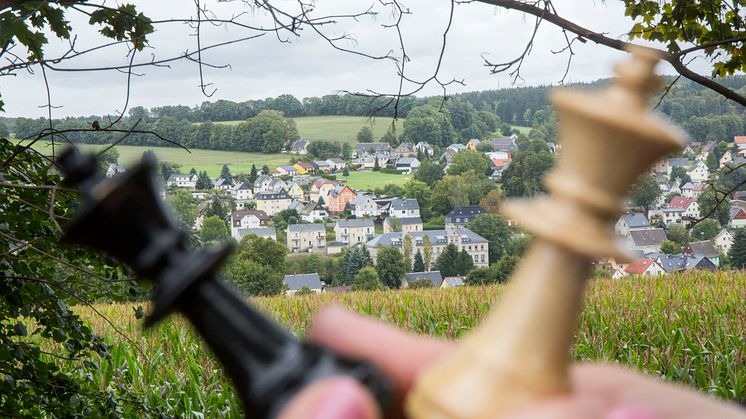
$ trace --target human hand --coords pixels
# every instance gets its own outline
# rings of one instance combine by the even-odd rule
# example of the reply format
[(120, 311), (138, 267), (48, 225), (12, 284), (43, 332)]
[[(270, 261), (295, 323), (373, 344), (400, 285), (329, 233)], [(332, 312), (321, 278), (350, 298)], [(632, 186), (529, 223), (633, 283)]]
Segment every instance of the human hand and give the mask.
[[(729, 403), (715, 400), (697, 392), (643, 375), (621, 367), (588, 364), (571, 367), (572, 394), (553, 398), (505, 417), (512, 419), (544, 418), (605, 419), (697, 419), (702, 418), (745, 419), (746, 412)], [(403, 401), (420, 371), (449, 352), (453, 344), (437, 339), (408, 335), (391, 326), (355, 315), (338, 307), (330, 307), (320, 312), (313, 321), (308, 339), (331, 348), (341, 355), (372, 361), (393, 382), (396, 392), (394, 405), (386, 417), (403, 417)], [(374, 399), (359, 383), (348, 377), (335, 377), (312, 384), (292, 400), (280, 415), (280, 419), (380, 419), (381, 414)]]

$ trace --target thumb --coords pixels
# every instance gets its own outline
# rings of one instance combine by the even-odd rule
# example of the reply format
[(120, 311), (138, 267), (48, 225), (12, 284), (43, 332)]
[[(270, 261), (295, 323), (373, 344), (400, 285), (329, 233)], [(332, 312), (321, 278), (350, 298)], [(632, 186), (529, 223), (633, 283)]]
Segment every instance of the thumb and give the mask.
[(278, 419), (375, 419), (380, 418), (380, 413), (376, 403), (371, 394), (356, 381), (348, 377), (340, 376), (322, 380), (312, 384), (292, 399), (282, 411)]

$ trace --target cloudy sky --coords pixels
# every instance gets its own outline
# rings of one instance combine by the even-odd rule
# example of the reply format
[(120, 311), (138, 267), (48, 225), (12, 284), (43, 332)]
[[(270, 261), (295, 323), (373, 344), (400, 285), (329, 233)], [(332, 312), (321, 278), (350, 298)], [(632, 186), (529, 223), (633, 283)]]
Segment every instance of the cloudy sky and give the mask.
[[(224, 99), (238, 101), (263, 98), (289, 93), (299, 98), (348, 91), (396, 92), (399, 80), (392, 61), (372, 59), (336, 50), (311, 28), (305, 27), (300, 37), (267, 33), (258, 38), (204, 51), (203, 61), (223, 68), (203, 68), (209, 98), (199, 89), (199, 69), (196, 63), (185, 60), (171, 63), (170, 68), (140, 67), (132, 80), (130, 106), (196, 105), (206, 100)], [(456, 5), (439, 75), (440, 81), (463, 80), (464, 86), (450, 85), (448, 93), (510, 87), (513, 79), (506, 74), (490, 75), (483, 58), (496, 62), (510, 61), (521, 53), (530, 37), (534, 23), (532, 17), (478, 3)], [(69, 71), (47, 71), (53, 105), (60, 107), (53, 110), (53, 117), (115, 113), (124, 107), (127, 74), (110, 70), (89, 72)], [(318, 29), (330, 38), (348, 34), (353, 38), (339, 42), (338, 46), (372, 55), (401, 54), (395, 29), (383, 27), (393, 22), (391, 10), (376, 1), (318, 0), (314, 16), (341, 15), (365, 11), (372, 3), (377, 16), (362, 16), (357, 20), (338, 18)], [(400, 27), (410, 61), (406, 63), (406, 75), (415, 80), (427, 79), (435, 71), (451, 4), (450, 0), (403, 0), (411, 13), (404, 16)], [(565, 70), (567, 55), (551, 53), (564, 47), (562, 32), (545, 22), (534, 40), (534, 48), (522, 68), (523, 85), (557, 84)], [(619, 38), (631, 25), (630, 19), (623, 17), (622, 1), (567, 0), (558, 3), (560, 15), (586, 27)], [(46, 93), (42, 75), (37, 66), (32, 74), (21, 72), (15, 77), (0, 77), (0, 93), (6, 104), (6, 116), (46, 116)], [(150, 47), (135, 56), (135, 64), (177, 56), (198, 49), (193, 27), (183, 23), (164, 23), (156, 26), (157, 32), (150, 36)], [(574, 43), (575, 56), (566, 81), (588, 81), (610, 76), (612, 64), (623, 58), (621, 53), (589, 43)], [(219, 18), (226, 19), (241, 14), (235, 21), (256, 27), (268, 28), (271, 21), (265, 12), (253, 10), (242, 1), (220, 2), (209, 0), (206, 7)], [(129, 60), (125, 46), (117, 45), (56, 65), (61, 70), (127, 65)], [(148, 1), (133, 0), (139, 9), (153, 20), (196, 17), (193, 0)], [(204, 46), (263, 33), (231, 25), (218, 26), (203, 22), (201, 29), (201, 42)], [(82, 14), (71, 14), (70, 18), (78, 36), (75, 49), (82, 50), (102, 44), (102, 40)], [(52, 44), (46, 50), (48, 58), (63, 53), (67, 47), (62, 44)], [(417, 95), (442, 94), (438, 85), (432, 82)], [(277, 1), (277, 6), (292, 10), (296, 1)], [(673, 73), (661, 66), (662, 73)]]

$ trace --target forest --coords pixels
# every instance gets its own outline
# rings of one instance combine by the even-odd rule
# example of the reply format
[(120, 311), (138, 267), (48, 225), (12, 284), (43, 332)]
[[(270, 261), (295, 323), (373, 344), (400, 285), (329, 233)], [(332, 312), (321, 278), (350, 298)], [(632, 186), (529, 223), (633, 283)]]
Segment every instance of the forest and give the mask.
[[(553, 142), (553, 116), (548, 97), (552, 86), (513, 88), (454, 94), (443, 101), (443, 97), (403, 97), (396, 111), (382, 100), (347, 94), (298, 99), (291, 95), (241, 102), (220, 100), (191, 107), (183, 105), (164, 106), (147, 109), (137, 105), (115, 127), (126, 130), (136, 127), (139, 132), (129, 134), (122, 144), (155, 146), (164, 144), (161, 139), (144, 131), (153, 131), (165, 138), (187, 147), (220, 150), (277, 153), (298, 136), (292, 117), (332, 115), (373, 116), (398, 116), (406, 119), (401, 135), (388, 134), (374, 141), (388, 141), (396, 145), (399, 140), (411, 142), (425, 141), (443, 147), (456, 142), (465, 143), (468, 139), (510, 133), (507, 124), (537, 128), (534, 138)], [(724, 99), (712, 91), (686, 80), (678, 80), (660, 97), (653, 99), (659, 110), (685, 129), (696, 140), (727, 140), (746, 131), (746, 112), (742, 106)], [(90, 129), (93, 120), (105, 125), (110, 116), (94, 115), (55, 120), (55, 128), (62, 131), (66, 139), (73, 142), (107, 144), (119, 138), (121, 133), (105, 133)], [(50, 125), (46, 118), (4, 118), (0, 119), (0, 133), (12, 132), (17, 139), (32, 138)], [(734, 76), (723, 79), (723, 84), (737, 91), (746, 92), (746, 76)], [(567, 85), (576, 88), (595, 88), (608, 82), (607, 78), (590, 83)], [(234, 125), (212, 123), (222, 121), (244, 121)], [(82, 128), (88, 131), (63, 132)]]

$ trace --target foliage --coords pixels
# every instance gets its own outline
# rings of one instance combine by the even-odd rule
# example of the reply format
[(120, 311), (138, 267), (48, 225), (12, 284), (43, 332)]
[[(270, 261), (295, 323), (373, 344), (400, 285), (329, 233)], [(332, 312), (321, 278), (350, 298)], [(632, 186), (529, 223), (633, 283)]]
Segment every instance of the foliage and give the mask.
[(453, 143), (456, 138), (456, 133), (451, 123), (449, 113), (447, 109), (438, 109), (434, 104), (424, 104), (411, 109), (403, 125), (402, 141), (415, 144), (422, 142), (426, 142), (430, 144), (445, 147)]
[(489, 192), (480, 200), (479, 205), (486, 213), (500, 215), (500, 206), (504, 198), (504, 197), (500, 190), (494, 189)]
[(286, 269), (285, 274), (295, 274), (318, 273), (322, 282), (328, 284), (333, 284), (338, 283), (340, 278), (339, 269), (340, 259), (337, 257), (324, 255), (317, 253), (294, 253), (287, 256), (286, 261)]
[(470, 271), (467, 276), (465, 283), (469, 285), (483, 285), (506, 282), (509, 278), (518, 261), (518, 258), (511, 256), (506, 256), (496, 263), (484, 268), (477, 268)]
[(544, 176), (552, 167), (554, 163), (554, 157), (548, 150), (546, 144), (540, 141), (532, 141), (520, 145), (518, 150), (513, 154), (513, 159), (509, 167), (503, 171), (502, 176), (503, 189), (507, 197), (528, 197), (545, 192), (543, 181)]
[(444, 173), (443, 167), (437, 162), (432, 162), (428, 159), (423, 159), (425, 160), (421, 160), (421, 165), (417, 170), (414, 175), (415, 180), (423, 182), (427, 184), (431, 187), (434, 187), (438, 181), (443, 177)]
[(397, 247), (390, 246), (388, 247), (381, 247), (377, 249), (376, 260), (376, 265), (375, 269), (381, 282), (387, 287), (392, 289), (399, 288), (405, 275), (409, 269), (409, 261), (407, 261)]
[(654, 176), (647, 174), (640, 178), (633, 187), (630, 196), (633, 204), (638, 207), (644, 208), (647, 213), (657, 200), (661, 193), (660, 187)]
[(182, 189), (176, 189), (166, 193), (166, 199), (171, 209), (178, 226), (183, 231), (192, 231), (196, 218), (197, 201), (192, 196), (189, 191)]
[(426, 269), (424, 261), (422, 254), (419, 249), (418, 249), (414, 256), (412, 272), (425, 272)]
[(432, 263), (433, 247), (428, 235), (424, 235), (423, 240), (423, 260), (425, 267), (425, 271), (429, 271)]
[(360, 291), (362, 290), (367, 291), (378, 290), (383, 288), (383, 284), (379, 279), (377, 274), (376, 269), (371, 266), (364, 266), (355, 276), (352, 285), (353, 290)]
[(339, 143), (330, 141), (313, 141), (307, 146), (307, 150), (309, 154), (317, 159), (321, 160), (325, 160), (334, 157), (339, 157), (342, 151)]
[(488, 240), (489, 248), (488, 252), (489, 256), (489, 263), (495, 263), (501, 258), (505, 251), (505, 248), (511, 239), (512, 232), (506, 221), (499, 215), (483, 213), (476, 216), (466, 227), (472, 231)]
[[(1, 121), (0, 122), (0, 139), (8, 139), (10, 132), (6, 124)], [(1, 110), (1, 105), (0, 108)]]
[(718, 221), (713, 219), (706, 219), (701, 221), (693, 227), (690, 234), (693, 240), (701, 241), (702, 240), (710, 240), (715, 238), (720, 231), (721, 227)]
[(465, 250), (467, 249), (462, 249), (458, 254), (454, 262), (453, 269), (458, 276), (465, 275), (474, 268), (474, 264), (472, 256)]
[(229, 165), (224, 164), (221, 169), (221, 171), (220, 178), (225, 179), (223, 180), (229, 184), (232, 184), (233, 181), (231, 172), (228, 166)]
[(416, 199), (420, 208), (420, 215), (422, 219), (426, 220), (430, 218), (432, 214), (430, 207), (432, 191), (428, 184), (414, 179), (409, 179), (403, 186), (403, 194), (404, 198), (412, 199)]
[(368, 126), (362, 126), (356, 137), (357, 142), (362, 143), (370, 143), (374, 141), (373, 134), (371, 128)]
[(715, 2), (693, 1), (680, 2), (674, 1), (653, 2), (645, 1), (625, 0), (625, 15), (634, 19), (635, 23), (630, 32), (630, 37), (665, 43), (669, 52), (678, 53), (682, 50), (680, 43), (699, 45), (712, 45), (701, 50), (712, 62), (712, 77), (723, 77), (739, 71), (746, 71), (746, 57), (742, 52), (742, 42), (719, 42), (724, 40), (744, 38), (745, 34), (743, 12), (737, 2), (719, 1)]
[(364, 246), (360, 246), (356, 247), (343, 249), (340, 261), (340, 281), (333, 285), (350, 285), (357, 274), (362, 268), (371, 264), (370, 256), (367, 250)]
[(668, 239), (679, 244), (679, 245), (684, 246), (689, 242), (688, 232), (686, 228), (683, 224), (677, 223), (669, 224), (667, 233)]
[(523, 255), (529, 247), (533, 239), (531, 235), (525, 234), (514, 234), (509, 242), (505, 245), (505, 252), (507, 255), (514, 256), (519, 258), (523, 256)]
[(434, 264), (434, 270), (440, 271), (441, 275), (444, 277), (456, 276), (460, 274), (456, 269), (456, 263), (459, 256), (458, 248), (452, 243), (448, 243), (438, 256)]
[(272, 219), (273, 224), (278, 232), (284, 232), (287, 228), (287, 226), (293, 224), (297, 224), (301, 222), (301, 217), (295, 209), (286, 209), (276, 214)]
[(118, 300), (142, 298), (145, 289), (126, 278), (122, 267), (99, 255), (59, 244), (61, 231), (57, 220), (72, 216), (77, 202), (76, 196), (64, 190), (51, 190), (61, 179), (51, 171), (48, 162), (32, 150), (20, 150), (6, 140), (0, 140), (0, 160), (6, 163), (0, 174), (5, 182), (22, 185), (32, 181), (40, 188), (4, 187), (0, 197), (0, 253), (4, 255), (0, 261), (0, 411), (16, 417), (48, 417), (107, 416), (117, 413), (127, 416), (146, 408), (136, 402), (128, 403), (130, 395), (126, 386), (99, 387), (87, 380), (112, 356), (108, 346), (86, 326), (69, 305), (89, 306), (91, 301), (103, 298)]
[(431, 202), (432, 209), (435, 214), (448, 214), (454, 207), (462, 205), (478, 205), (481, 199), (491, 190), (496, 186), (494, 182), (481, 176), (476, 175), (473, 171), (469, 171), (460, 175), (453, 176), (449, 175), (445, 176), (438, 181), (433, 192)]
[(728, 256), (731, 266), (738, 269), (742, 269), (746, 268), (746, 229), (740, 228), (736, 230), (733, 240), (733, 243), (730, 249)]
[(110, 164), (117, 164), (119, 159), (119, 151), (114, 147), (112, 147), (107, 150), (103, 152), (98, 154), (98, 163), (99, 171), (104, 172), (107, 170)]
[(681, 253), (682, 249), (681, 245), (679, 243), (669, 240), (664, 240), (660, 245), (660, 252), (666, 254), (677, 254)]
[(727, 225), (730, 220), (730, 200), (728, 196), (718, 188), (717, 192), (712, 185), (708, 185), (698, 198), (697, 201), (700, 211), (700, 216), (712, 219), (717, 221), (722, 225)]
[(287, 253), (287, 249), (285, 245), (268, 238), (262, 238), (252, 234), (243, 236), (235, 253), (234, 260), (247, 261), (253, 262), (270, 268), (270, 269), (279, 273), (284, 273), (286, 269), (285, 257)]
[(213, 215), (211, 216), (205, 217), (202, 223), (202, 228), (200, 232), (200, 240), (206, 243), (227, 240), (230, 236), (225, 221), (217, 216)]
[(198, 174), (195, 187), (198, 190), (207, 190), (212, 189), (212, 182), (206, 172), (207, 171), (203, 171)]
[[(382, 142), (389, 143), (393, 147), (398, 147), (399, 143), (396, 133), (395, 124), (390, 124), (385, 134), (381, 137), (380, 141)], [(362, 141), (357, 140), (360, 142)]]
[(238, 287), (240, 291), (246, 295), (271, 295), (279, 293), (283, 286), (282, 280), (286, 269), (285, 257), (288, 250), (283, 244), (251, 234), (244, 236), (238, 246), (237, 250), (226, 265), (224, 272), (228, 280)]
[(688, 182), (691, 182), (691, 178), (684, 167), (678, 166), (672, 168), (669, 177), (672, 180), (676, 180), (679, 182), (678, 186), (681, 186)]
[(489, 175), (490, 170), (490, 161), (483, 152), (467, 150), (462, 152), (456, 153), (453, 157), (451, 164), (448, 169), (448, 175), (459, 175), (467, 172), (472, 171), (479, 176), (485, 176)]
[(416, 280), (409, 281), (408, 284), (408, 288), (415, 289), (427, 288), (431, 288), (434, 287), (433, 283), (430, 281), (426, 279), (414, 279)]

